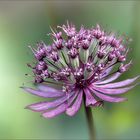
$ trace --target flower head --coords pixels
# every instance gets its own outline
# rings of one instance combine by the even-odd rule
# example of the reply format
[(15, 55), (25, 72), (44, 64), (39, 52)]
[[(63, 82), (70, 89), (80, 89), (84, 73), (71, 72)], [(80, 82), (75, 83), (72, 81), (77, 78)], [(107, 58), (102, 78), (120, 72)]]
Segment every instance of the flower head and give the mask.
[(56, 32), (52, 31), (51, 35), (53, 39), (53, 43), (48, 46), (43, 42), (37, 44), (37, 49), (31, 48), (34, 54), (36, 60), (36, 64), (32, 67), (29, 63), (28, 66), (32, 68), (35, 78), (34, 82), (37, 83), (37, 89), (27, 88), (29, 87), (23, 87), (25, 91), (38, 96), (45, 98), (54, 98), (50, 101), (46, 101), (32, 104), (26, 107), (29, 109), (37, 112), (41, 112), (42, 116), (46, 118), (51, 118), (65, 112), (67, 115), (72, 116), (76, 114), (80, 108), (84, 98), (85, 105), (94, 107), (102, 105), (104, 101), (111, 102), (121, 102), (126, 100), (126, 98), (116, 96), (127, 92), (135, 86), (135, 81), (140, 77), (138, 76), (131, 79), (127, 79), (123, 81), (117, 82), (112, 82), (121, 76), (124, 72), (128, 70), (132, 63), (130, 62), (126, 63), (126, 57), (128, 50), (126, 47), (126, 44), (123, 37), (117, 37), (112, 33), (107, 33), (98, 25), (94, 28), (86, 29), (82, 26), (78, 32), (73, 24), (68, 24), (61, 27), (57, 27), (62, 31)]

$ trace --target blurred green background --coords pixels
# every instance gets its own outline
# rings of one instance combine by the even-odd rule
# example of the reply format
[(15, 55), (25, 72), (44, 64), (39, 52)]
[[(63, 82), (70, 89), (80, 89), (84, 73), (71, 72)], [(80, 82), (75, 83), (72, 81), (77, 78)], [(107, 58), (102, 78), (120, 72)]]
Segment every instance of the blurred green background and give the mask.
[[(136, 1), (110, 1), (112, 0), (104, 1), (73, 1), (35, 1), (37, 0), (29, 1), (4, 1), (0, 1), (0, 139), (67, 139), (88, 139), (88, 132), (84, 112), (82, 108), (75, 117), (69, 117), (65, 115), (61, 115), (53, 119), (43, 119), (39, 114), (24, 109), (25, 105), (42, 100), (40, 98), (27, 94), (19, 88), (24, 83), (33, 80), (25, 76), (25, 73), (31, 73), (29, 68), (27, 68), (26, 63), (30, 62), (34, 59), (27, 45), (33, 45), (38, 41), (42, 40), (49, 44), (49, 40), (46, 34), (50, 32), (49, 26), (61, 25), (68, 20), (74, 23), (78, 27), (82, 24), (88, 27), (94, 26), (97, 22), (107, 30), (116, 31), (121, 34), (125, 34), (133, 39), (133, 42), (129, 45), (133, 49), (130, 53), (130, 55), (133, 59), (134, 64), (131, 70), (125, 74), (122, 78), (127, 78), (140, 74), (140, 38), (139, 40), (140, 32), (140, 2)], [(128, 139), (132, 140), (136, 139), (140, 139), (140, 87), (138, 86), (125, 95), (128, 99), (128, 102), (114, 104), (106, 103), (104, 108), (99, 108), (93, 109), (93, 114), (96, 128), (97, 138), (101, 140), (108, 139)]]

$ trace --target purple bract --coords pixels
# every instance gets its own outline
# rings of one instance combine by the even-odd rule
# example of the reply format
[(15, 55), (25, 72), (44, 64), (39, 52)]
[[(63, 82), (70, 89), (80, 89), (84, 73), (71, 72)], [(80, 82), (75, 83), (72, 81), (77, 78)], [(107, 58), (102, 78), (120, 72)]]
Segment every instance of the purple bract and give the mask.
[(37, 83), (37, 89), (27, 88), (29, 87), (23, 87), (25, 91), (38, 96), (45, 98), (52, 98), (52, 101), (45, 101), (37, 103), (32, 104), (26, 107), (29, 109), (37, 112), (41, 112), (42, 116), (46, 118), (51, 118), (65, 112), (67, 115), (72, 116), (76, 114), (80, 108), (84, 98), (85, 105), (94, 107), (102, 105), (104, 101), (111, 102), (121, 102), (127, 99), (122, 97), (117, 97), (117, 95), (122, 94), (130, 90), (136, 85), (135, 81), (140, 77), (138, 76), (134, 78), (118, 82), (113, 82), (119, 77), (126, 71), (128, 70), (132, 63), (131, 62), (125, 63), (128, 50), (126, 47), (126, 43), (123, 37), (117, 37), (112, 33), (106, 33), (98, 24), (95, 28), (87, 29), (82, 26), (78, 32), (75, 27), (75, 26), (71, 24), (61, 26), (57, 26), (59, 31), (53, 31), (49, 34), (53, 39), (53, 43), (48, 46), (43, 42), (37, 44), (37, 49), (31, 48), (34, 54), (36, 61), (35, 65), (28, 64), (28, 66), (32, 68), (35, 78), (34, 82)]

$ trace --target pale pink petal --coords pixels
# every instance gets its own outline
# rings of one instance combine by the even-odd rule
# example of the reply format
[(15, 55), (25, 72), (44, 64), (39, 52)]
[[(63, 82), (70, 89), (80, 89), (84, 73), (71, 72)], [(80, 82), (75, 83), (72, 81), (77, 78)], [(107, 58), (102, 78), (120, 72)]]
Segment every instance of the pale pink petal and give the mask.
[(111, 82), (115, 80), (119, 77), (120, 77), (122, 73), (117, 72), (113, 74), (113, 75), (106, 79), (101, 81), (101, 80), (94, 83), (96, 84), (100, 84), (98, 85), (103, 84), (105, 84)]
[[(37, 112), (42, 111), (52, 108), (53, 108), (61, 104), (67, 100), (68, 100), (68, 95), (67, 97), (66, 95), (58, 99), (56, 99), (52, 101), (46, 101), (32, 104), (27, 106), (26, 108), (30, 109), (34, 111), (39, 111)], [(69, 99), (73, 94), (75, 93), (70, 93), (69, 95)]]
[(59, 97), (64, 95), (64, 93), (59, 91), (55, 90), (55, 92), (52, 92), (48, 90), (47, 92), (45, 91), (36, 90), (31, 88), (26, 87), (22, 87), (25, 91), (34, 95), (46, 98), (52, 98)]
[(135, 87), (137, 85), (134, 85), (132, 86), (127, 87), (123, 88), (111, 89), (107, 88), (109, 89), (105, 88), (104, 88), (93, 86), (93, 89), (97, 91), (101, 92), (105, 94), (115, 95), (116, 94), (121, 94), (125, 93)]
[(93, 105), (97, 103), (96, 99), (92, 96), (94, 95), (91, 95), (91, 91), (87, 90), (89, 89), (84, 89), (84, 92), (86, 96), (86, 106)]
[(126, 98), (118, 97), (114, 97), (106, 95), (103, 94), (97, 91), (92, 89), (93, 92), (96, 96), (105, 101), (112, 102), (122, 102), (128, 100)]
[(72, 97), (67, 100), (68, 108), (70, 106), (77, 96), (79, 92), (80, 91), (76, 91)]
[(66, 110), (67, 106), (67, 105), (68, 104), (64, 103), (62, 104), (54, 109), (53, 109), (50, 111), (48, 111), (42, 114), (43, 117), (48, 118), (52, 118), (62, 113)]
[(112, 70), (114, 66), (114, 65), (110, 67), (105, 70), (105, 72), (103, 72), (102, 76), (101, 74), (101, 79), (109, 75)]
[(38, 83), (37, 88), (42, 91), (47, 92), (54, 94), (58, 93), (59, 94), (65, 94), (61, 91), (63, 90), (56, 89), (52, 87), (48, 86), (45, 84), (39, 84)]
[(78, 94), (79, 94), (77, 97), (77, 98), (72, 106), (66, 110), (66, 114), (70, 116), (72, 116), (76, 114), (80, 108), (81, 106), (83, 94), (83, 93), (82, 89)]
[(71, 105), (71, 104), (74, 100), (78, 94), (78, 92), (75, 92), (73, 96), (70, 98), (68, 99), (70, 100), (68, 100), (64, 103), (54, 109), (53, 109), (50, 111), (48, 111), (42, 114), (43, 117), (48, 118), (52, 118), (66, 111), (67, 107)]
[(137, 80), (140, 76), (138, 76), (131, 79), (129, 79), (122, 81), (113, 83), (102, 85), (96, 85), (95, 83), (95, 86), (103, 88), (116, 88), (130, 85), (131, 84)]

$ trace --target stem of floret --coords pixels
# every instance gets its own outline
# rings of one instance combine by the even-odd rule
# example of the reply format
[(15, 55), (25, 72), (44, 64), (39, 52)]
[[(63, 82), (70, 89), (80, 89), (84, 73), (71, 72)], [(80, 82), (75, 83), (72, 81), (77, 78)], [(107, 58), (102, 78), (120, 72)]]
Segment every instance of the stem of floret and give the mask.
[(94, 120), (93, 119), (91, 107), (86, 107), (85, 98), (84, 96), (84, 101), (85, 113), (87, 121), (88, 128), (89, 134), (89, 136), (90, 140), (95, 140), (95, 133)]

